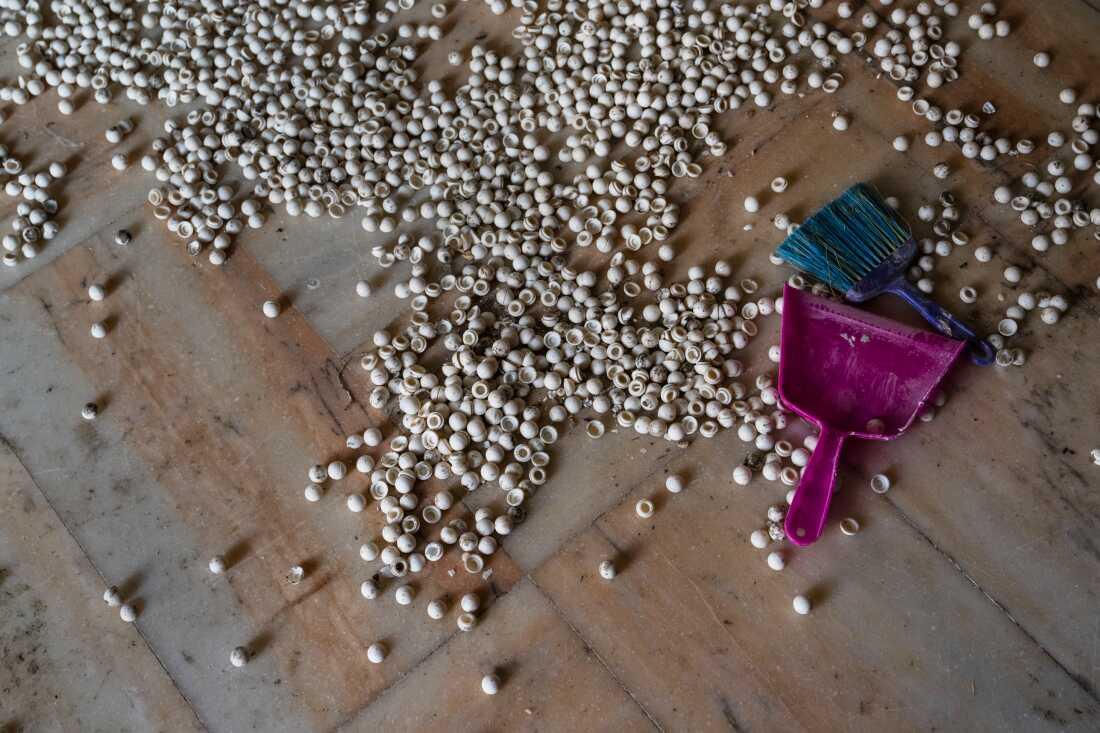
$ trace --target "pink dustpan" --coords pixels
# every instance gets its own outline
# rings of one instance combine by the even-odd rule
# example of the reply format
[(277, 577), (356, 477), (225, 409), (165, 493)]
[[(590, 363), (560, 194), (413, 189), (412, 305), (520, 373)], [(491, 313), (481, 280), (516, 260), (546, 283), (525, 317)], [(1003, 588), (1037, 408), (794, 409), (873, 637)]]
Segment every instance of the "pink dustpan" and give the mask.
[(820, 429), (819, 439), (801, 478), (786, 517), (785, 532), (794, 544), (806, 546), (817, 540), (823, 529), (837, 473), (841, 447), (848, 437), (889, 441), (904, 433), (967, 343), (926, 331), (914, 329), (885, 318), (788, 287), (784, 289), (778, 390), (784, 405)]

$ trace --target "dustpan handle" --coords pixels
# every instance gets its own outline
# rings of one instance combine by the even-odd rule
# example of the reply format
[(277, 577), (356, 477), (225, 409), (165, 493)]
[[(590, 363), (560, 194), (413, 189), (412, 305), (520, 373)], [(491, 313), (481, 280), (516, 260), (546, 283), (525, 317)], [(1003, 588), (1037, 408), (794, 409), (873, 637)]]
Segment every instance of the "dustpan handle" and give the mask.
[(785, 531), (788, 539), (798, 546), (810, 545), (818, 539), (823, 531), (836, 478), (840, 454), (846, 434), (827, 427), (822, 427), (817, 443), (804, 469), (785, 519)]
[(928, 298), (902, 276), (890, 284), (887, 290), (906, 300), (925, 320), (947, 337), (969, 342), (970, 359), (977, 365), (989, 365), (994, 361), (995, 351), (987, 341), (978, 337), (972, 329), (935, 302)]

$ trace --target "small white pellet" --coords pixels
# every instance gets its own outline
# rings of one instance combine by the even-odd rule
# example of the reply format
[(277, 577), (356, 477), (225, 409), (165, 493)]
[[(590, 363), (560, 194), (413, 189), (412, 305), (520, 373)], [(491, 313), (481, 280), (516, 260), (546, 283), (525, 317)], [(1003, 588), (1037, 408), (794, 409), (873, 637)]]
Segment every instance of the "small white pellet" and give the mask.
[(223, 556), (219, 555), (216, 555), (211, 558), (208, 564), (209, 571), (213, 574), (218, 575), (223, 574), (227, 568), (226, 562)]
[(675, 474), (672, 474), (666, 477), (665, 484), (667, 491), (674, 494), (680, 493), (684, 487), (684, 483), (681, 477)]
[(279, 316), (280, 312), (280, 306), (275, 300), (267, 300), (262, 305), (262, 311), (263, 315), (270, 319), (273, 319)]
[(601, 577), (606, 580), (611, 580), (615, 578), (617, 573), (614, 563), (610, 560), (603, 560), (600, 564), (598, 569)]
[(499, 692), (501, 683), (500, 678), (494, 674), (488, 674), (483, 677), (481, 681), (481, 688), (484, 694), (489, 695), (495, 695)]
[(133, 606), (129, 604), (122, 604), (119, 608), (119, 613), (120, 617), (124, 622), (131, 623), (135, 621), (137, 617), (137, 613)]
[(239, 646), (230, 651), (229, 660), (232, 666), (238, 668), (243, 667), (249, 660), (249, 655), (247, 649)]
[(764, 530), (759, 529), (753, 531), (750, 535), (750, 542), (755, 549), (762, 549), (766, 548), (769, 542), (768, 533)]
[(439, 620), (443, 618), (446, 611), (446, 607), (442, 600), (436, 599), (429, 602), (426, 609), (427, 615), (434, 620)]
[(811, 604), (809, 599), (805, 596), (800, 594), (795, 596), (792, 602), (793, 610), (800, 615), (808, 615), (811, 609)]
[(368, 661), (374, 664), (379, 664), (383, 662), (387, 655), (387, 649), (383, 644), (375, 642), (368, 647), (367, 654)]
[(776, 551), (777, 552), (771, 552), (767, 557), (767, 563), (770, 568), (775, 571), (782, 571), (785, 567), (785, 560), (782, 554)]

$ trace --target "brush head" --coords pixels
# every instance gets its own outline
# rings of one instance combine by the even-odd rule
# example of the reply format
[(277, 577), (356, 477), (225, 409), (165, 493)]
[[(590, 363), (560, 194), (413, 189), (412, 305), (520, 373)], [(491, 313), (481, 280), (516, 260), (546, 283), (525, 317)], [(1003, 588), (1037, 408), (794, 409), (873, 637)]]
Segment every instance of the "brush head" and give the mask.
[(846, 293), (885, 262), (911, 239), (911, 230), (903, 218), (887, 204), (873, 187), (863, 182), (853, 186), (817, 212), (785, 239), (778, 249), (778, 254), (785, 261), (832, 288)]

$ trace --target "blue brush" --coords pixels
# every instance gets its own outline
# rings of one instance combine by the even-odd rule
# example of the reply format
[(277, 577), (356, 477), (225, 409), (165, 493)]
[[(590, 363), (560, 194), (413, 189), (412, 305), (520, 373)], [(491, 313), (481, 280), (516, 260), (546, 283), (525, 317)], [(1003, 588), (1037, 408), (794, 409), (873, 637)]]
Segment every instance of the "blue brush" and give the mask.
[(976, 335), (974, 331), (924, 295), (905, 278), (905, 270), (916, 253), (917, 245), (905, 220), (883, 200), (873, 187), (861, 182), (848, 189), (837, 199), (823, 207), (787, 237), (777, 250), (783, 260), (834, 289), (843, 292), (847, 300), (860, 303), (888, 291), (904, 299), (926, 320), (945, 336), (969, 342), (970, 357), (975, 364), (986, 365), (992, 363), (995, 354), (990, 344)]

